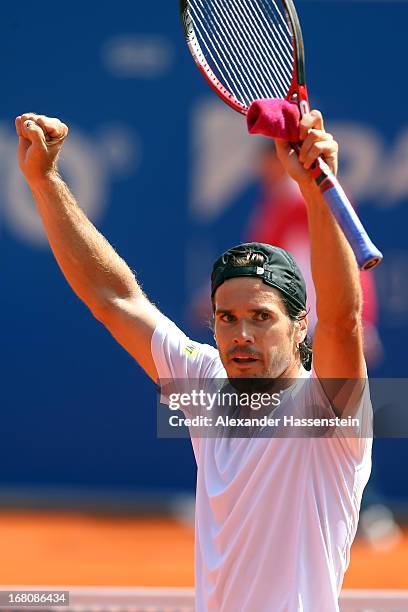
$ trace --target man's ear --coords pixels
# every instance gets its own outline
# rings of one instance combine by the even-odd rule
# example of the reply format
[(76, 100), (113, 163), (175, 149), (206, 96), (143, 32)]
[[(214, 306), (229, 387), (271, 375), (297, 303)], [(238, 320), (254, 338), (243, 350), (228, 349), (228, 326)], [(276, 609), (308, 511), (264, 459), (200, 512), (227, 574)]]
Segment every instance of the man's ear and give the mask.
[(303, 315), (300, 320), (295, 321), (295, 340), (297, 344), (299, 344), (304, 341), (307, 335), (308, 323), (308, 318), (306, 312), (304, 317)]

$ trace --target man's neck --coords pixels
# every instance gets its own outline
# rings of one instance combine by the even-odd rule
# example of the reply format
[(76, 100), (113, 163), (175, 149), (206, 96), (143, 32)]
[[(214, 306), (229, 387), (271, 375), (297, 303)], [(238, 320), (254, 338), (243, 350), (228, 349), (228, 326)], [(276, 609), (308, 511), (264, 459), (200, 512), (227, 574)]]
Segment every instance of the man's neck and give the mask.
[(306, 371), (300, 361), (296, 361), (296, 362), (292, 364), (286, 368), (283, 373), (279, 376), (279, 378), (286, 379), (292, 379), (303, 378), (305, 375)]

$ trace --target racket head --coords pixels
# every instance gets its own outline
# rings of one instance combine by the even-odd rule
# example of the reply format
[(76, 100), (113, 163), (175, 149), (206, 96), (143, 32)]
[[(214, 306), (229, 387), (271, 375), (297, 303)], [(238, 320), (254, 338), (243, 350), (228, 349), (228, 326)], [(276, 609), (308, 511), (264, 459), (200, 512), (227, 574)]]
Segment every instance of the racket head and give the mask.
[(299, 19), (292, 0), (179, 0), (179, 9), (186, 43), (197, 66), (211, 87), (225, 103), (238, 112), (246, 114), (252, 101), (266, 98), (285, 99), (293, 101), (307, 100), (305, 77), (304, 44)]

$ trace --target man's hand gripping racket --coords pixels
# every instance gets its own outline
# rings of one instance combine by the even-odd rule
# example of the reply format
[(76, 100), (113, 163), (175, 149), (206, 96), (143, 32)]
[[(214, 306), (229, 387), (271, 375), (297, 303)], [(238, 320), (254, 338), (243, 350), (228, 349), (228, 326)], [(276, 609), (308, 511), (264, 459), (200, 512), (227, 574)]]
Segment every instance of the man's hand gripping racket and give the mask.
[[(320, 157), (309, 165), (310, 155), (315, 156), (316, 148), (320, 147), (323, 154), (335, 153), (333, 148), (324, 143), (326, 137), (315, 132), (324, 132), (321, 117), (310, 111), (305, 76), (303, 39), (299, 21), (292, 0), (189, 0), (180, 0), (180, 12), (187, 44), (197, 66), (210, 85), (223, 100), (235, 110), (247, 116), (249, 132), (285, 140), (291, 140), (293, 149), (300, 155), (299, 160), (311, 174), (352, 248), (360, 268), (366, 270), (379, 264), (383, 256), (371, 241), (334, 173), (338, 168), (332, 168)], [(278, 155), (285, 155), (285, 145), (278, 142)]]
[[(297, 118), (296, 129), (296, 138), (293, 138), (294, 125), (290, 131), (293, 137), (288, 134), (275, 135), (276, 130), (271, 127), (267, 130), (275, 140), (277, 153), (288, 174), (300, 185), (308, 185), (314, 182), (316, 171), (316, 163), (319, 157), (325, 161), (331, 173), (336, 177), (338, 166), (338, 145), (331, 134), (325, 131), (322, 114), (318, 110), (313, 110), (309, 113), (304, 115), (301, 120)], [(256, 133), (256, 128), (250, 126), (249, 133)], [(281, 102), (274, 99), (274, 101), (262, 101), (263, 104), (267, 102)], [(251, 114), (249, 112), (248, 117), (248, 124)]]

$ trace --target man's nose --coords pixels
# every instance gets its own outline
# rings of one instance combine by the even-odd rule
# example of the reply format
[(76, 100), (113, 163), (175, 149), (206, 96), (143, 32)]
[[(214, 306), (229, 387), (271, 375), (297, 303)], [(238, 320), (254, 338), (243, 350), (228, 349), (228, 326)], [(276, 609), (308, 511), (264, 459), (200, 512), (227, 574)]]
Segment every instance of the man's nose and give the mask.
[(254, 343), (254, 337), (252, 332), (251, 327), (246, 321), (242, 320), (236, 325), (235, 332), (234, 343), (239, 344), (250, 344)]

